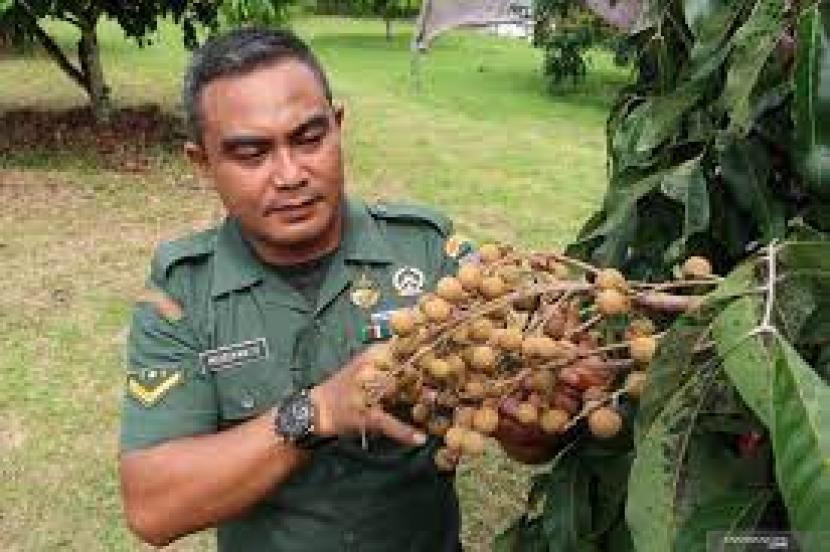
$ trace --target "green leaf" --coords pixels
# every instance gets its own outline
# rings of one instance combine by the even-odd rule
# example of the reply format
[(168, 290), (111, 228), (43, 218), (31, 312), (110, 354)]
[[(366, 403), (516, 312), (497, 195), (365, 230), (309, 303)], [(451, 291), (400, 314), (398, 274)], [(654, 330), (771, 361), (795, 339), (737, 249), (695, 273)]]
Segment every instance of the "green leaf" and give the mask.
[(817, 277), (830, 277), (830, 242), (826, 241), (799, 241), (797, 242), (787, 242), (781, 245), (779, 252), (779, 260), (786, 268), (788, 272), (802, 271), (812, 273)]
[(10, 9), (14, 3), (15, 0), (0, 0), (0, 16), (2, 16), (4, 12)]
[[(777, 342), (777, 356), (773, 385), (771, 434), (775, 463), (776, 477), (785, 502), (792, 527), (798, 531), (826, 531), (830, 524), (830, 389), (787, 341), (779, 338)], [(822, 549), (818, 547), (804, 548), (809, 551)]]
[(636, 439), (636, 455), (632, 465), (626, 509), (626, 517), (635, 547), (640, 552), (667, 552), (671, 549), (681, 522), (681, 508), (680, 504), (683, 482), (682, 470), (697, 417), (707, 397), (707, 393), (717, 371), (713, 366), (703, 366), (696, 369), (681, 388), (668, 397), (653, 423)]
[(650, 98), (635, 108), (619, 125), (615, 139), (615, 150), (618, 142), (619, 149), (627, 155), (625, 161), (629, 164), (637, 166), (648, 165), (642, 160), (650, 158), (652, 151), (680, 131), (679, 123), (687, 112), (701, 97), (701, 92), (695, 83), (690, 83), (667, 95)]
[(800, 171), (804, 177), (809, 189), (824, 198), (830, 198), (830, 131), (827, 127), (827, 122), (830, 118), (830, 36), (830, 5), (826, 2), (820, 2), (805, 10), (799, 21), (795, 76), (796, 90), (794, 108), (794, 115), (796, 135), (795, 151)]
[(749, 333), (757, 327), (760, 321), (761, 303), (759, 297), (742, 297), (729, 304), (713, 323), (712, 332), (718, 352), (721, 357), (725, 371), (744, 401), (768, 428), (770, 424), (772, 369), (772, 356), (762, 342), (760, 336), (748, 337)]
[(732, 41), (733, 49), (723, 99), (725, 109), (730, 115), (730, 130), (742, 135), (747, 133), (752, 127), (752, 93), (766, 63), (772, 53), (786, 23), (785, 15), (786, 9), (785, 0), (758, 0), (747, 20), (735, 34)]
[(684, 210), (683, 232), (678, 244), (678, 248), (683, 248), (693, 234), (704, 231), (708, 228), (710, 219), (709, 198), (707, 182), (703, 171), (701, 155), (682, 164), (674, 171), (662, 178), (661, 190), (666, 196), (681, 204)]
[(586, 543), (582, 540), (591, 532), (591, 509), (588, 474), (582, 467), (576, 455), (570, 455), (553, 468), (549, 475), (546, 504), (542, 517), (542, 525), (544, 533), (548, 540), (548, 545), (551, 550), (569, 551), (583, 548)]
[(783, 205), (773, 194), (770, 188), (771, 165), (766, 149), (754, 140), (731, 141), (724, 145), (719, 155), (724, 182), (730, 191), (735, 204), (754, 218), (765, 243), (777, 238), (783, 238), (786, 231), (786, 215)]
[(708, 536), (711, 531), (722, 531), (724, 536), (732, 534), (737, 531), (751, 529), (757, 525), (760, 517), (772, 499), (773, 494), (769, 489), (741, 490), (726, 493), (697, 507), (683, 525), (676, 541), (675, 550), (686, 552), (706, 550)]

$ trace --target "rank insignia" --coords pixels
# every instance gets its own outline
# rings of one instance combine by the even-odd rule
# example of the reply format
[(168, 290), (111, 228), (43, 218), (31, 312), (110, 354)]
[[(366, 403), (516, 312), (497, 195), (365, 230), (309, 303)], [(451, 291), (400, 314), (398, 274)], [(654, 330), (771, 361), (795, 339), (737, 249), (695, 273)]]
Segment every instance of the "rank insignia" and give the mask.
[(363, 310), (367, 310), (376, 305), (380, 297), (380, 293), (375, 284), (366, 274), (362, 274), (359, 278), (352, 283), (352, 290), (350, 296), (352, 303)]
[(150, 407), (154, 405), (170, 391), (182, 382), (183, 377), (180, 371), (149, 369), (145, 369), (134, 373), (129, 374), (127, 384), (127, 394), (146, 407)]
[(363, 342), (367, 343), (384, 340), (388, 339), (392, 337), (392, 332), (389, 324), (389, 320), (392, 310), (371, 313), (369, 324), (361, 329), (361, 337)]
[(447, 239), (444, 245), (445, 254), (452, 259), (460, 259), (470, 254), (474, 251), (474, 246), (472, 241), (461, 235), (456, 234)]
[(423, 271), (414, 267), (404, 267), (397, 270), (393, 277), (393, 286), (400, 296), (407, 297), (418, 295), (422, 292), (425, 282), (425, 277)]

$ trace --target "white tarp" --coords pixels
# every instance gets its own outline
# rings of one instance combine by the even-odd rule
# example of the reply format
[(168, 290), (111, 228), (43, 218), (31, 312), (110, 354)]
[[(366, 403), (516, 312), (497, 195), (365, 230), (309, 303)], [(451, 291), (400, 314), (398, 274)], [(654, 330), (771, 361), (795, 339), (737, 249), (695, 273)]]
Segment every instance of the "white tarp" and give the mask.
[(526, 22), (530, 14), (530, 0), (423, 0), (416, 26), (413, 47), (419, 50), (425, 50), (437, 35), (452, 28), (464, 26), (486, 26), (495, 24), (508, 23), (521, 24)]

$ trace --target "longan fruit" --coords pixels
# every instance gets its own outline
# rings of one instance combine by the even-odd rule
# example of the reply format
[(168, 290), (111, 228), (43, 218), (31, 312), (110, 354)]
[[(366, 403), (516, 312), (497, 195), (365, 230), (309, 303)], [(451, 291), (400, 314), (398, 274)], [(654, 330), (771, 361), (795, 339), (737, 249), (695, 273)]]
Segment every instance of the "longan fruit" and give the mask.
[(469, 327), (469, 335), (472, 340), (483, 343), (489, 340), (494, 329), (494, 323), (489, 319), (484, 317), (473, 320)]
[(450, 377), (453, 373), (451, 365), (446, 360), (439, 358), (433, 358), (428, 365), (428, 371), (431, 376), (437, 379), (442, 380)]
[(504, 281), (498, 276), (489, 276), (482, 278), (482, 279), (479, 285), (479, 290), (484, 297), (488, 299), (495, 299), (503, 295), (507, 290)]
[(497, 330), (493, 337), (496, 345), (503, 350), (515, 352), (521, 350), (523, 342), (523, 335), (520, 329), (514, 327)]
[(434, 461), (438, 470), (445, 472), (450, 472), (456, 470), (457, 458), (457, 454), (445, 446), (437, 450), (434, 456)]
[(483, 398), (486, 394), (487, 389), (482, 381), (477, 379), (466, 382), (464, 389), (465, 394), (470, 398), (475, 399), (479, 399)]
[(449, 319), (452, 309), (451, 305), (445, 300), (439, 297), (435, 297), (423, 303), (422, 310), (428, 320), (432, 322), (443, 322)]
[(418, 352), (419, 356), (416, 364), (419, 369), (423, 371), (429, 371), (430, 365), (432, 361), (436, 358), (435, 354), (429, 350), (425, 350), (425, 347), (423, 347)]
[(658, 344), (658, 342), (656, 338), (652, 336), (646, 336), (642, 337), (634, 337), (629, 343), (629, 351), (632, 359), (643, 364), (648, 364), (654, 357)]
[(557, 342), (548, 337), (541, 336), (537, 338), (536, 353), (543, 359), (550, 359), (558, 357), (560, 352)]
[(544, 411), (539, 420), (539, 425), (544, 432), (550, 434), (558, 434), (563, 432), (570, 419), (570, 414), (564, 410), (556, 408)]
[(417, 327), (417, 323), (412, 311), (409, 309), (401, 309), (392, 312), (389, 319), (390, 328), (395, 335), (400, 336), (407, 336), (413, 333)]
[(395, 362), (394, 361), (392, 353), (391, 346), (387, 344), (383, 344), (372, 350), (370, 356), (373, 366), (380, 371), (387, 371), (391, 369)]
[(682, 264), (681, 272), (684, 279), (706, 279), (711, 277), (713, 273), (712, 265), (709, 260), (701, 256), (691, 256)]
[(622, 426), (622, 418), (618, 412), (610, 407), (601, 407), (591, 412), (588, 416), (588, 423), (591, 433), (596, 437), (603, 439), (610, 438), (618, 434)]
[(521, 423), (525, 425), (530, 425), (534, 424), (538, 421), (539, 415), (538, 408), (533, 404), (529, 402), (523, 402), (518, 405), (516, 412), (516, 419)]
[(478, 410), (476, 408), (469, 406), (462, 406), (456, 408), (454, 412), (454, 425), (466, 428), (472, 427), (475, 414)]
[(513, 304), (513, 308), (519, 311), (534, 311), (537, 307), (539, 300), (538, 295), (528, 295), (514, 300), (512, 304)]
[(543, 329), (544, 333), (548, 336), (555, 339), (560, 339), (564, 334), (566, 330), (566, 318), (564, 313), (557, 308), (547, 319), (544, 324)]
[(598, 271), (596, 275), (594, 284), (598, 289), (603, 290), (613, 289), (624, 290), (627, 288), (627, 283), (625, 278), (619, 270), (612, 268), (606, 268)]
[(399, 359), (402, 359), (411, 355), (417, 350), (417, 341), (411, 337), (407, 337), (395, 336), (390, 343), (391, 350), (394, 356)]
[(447, 356), (446, 360), (450, 366), (452, 373), (457, 376), (462, 376), (466, 370), (466, 365), (464, 361), (460, 355), (454, 353)]
[(504, 266), (498, 270), (497, 274), (505, 283), (509, 287), (515, 286), (521, 279), (521, 272), (517, 267), (513, 266)]
[(444, 441), (447, 447), (454, 450), (460, 450), (462, 447), (462, 443), (464, 436), (467, 431), (466, 429), (455, 425), (452, 425), (446, 432), (444, 436)]
[(552, 274), (556, 279), (561, 280), (566, 280), (570, 278), (570, 271), (566, 265), (562, 263), (558, 262), (553, 259), (548, 260), (547, 268), (548, 272)]
[(629, 326), (625, 329), (625, 337), (630, 340), (636, 337), (643, 337), (652, 335), (655, 333), (656, 329), (653, 321), (648, 318), (640, 317), (630, 322)]
[(463, 288), (468, 291), (473, 291), (477, 290), (482, 279), (482, 271), (480, 267), (474, 264), (466, 263), (460, 267), (457, 274), (457, 278), (462, 285)]
[(468, 327), (462, 327), (454, 330), (451, 335), (451, 341), (456, 344), (461, 345), (465, 345), (470, 343), (470, 335)]
[(411, 417), (414, 422), (418, 424), (424, 424), (428, 420), (431, 413), (430, 407), (424, 403), (421, 402), (414, 404), (411, 410)]
[(427, 429), (429, 433), (436, 436), (443, 437), (451, 425), (451, 421), (446, 416), (442, 416), (438, 415), (440, 416), (435, 416), (430, 419), (427, 426)]
[(462, 284), (457, 278), (450, 276), (445, 276), (437, 282), (435, 291), (440, 298), (453, 303), (460, 301), (464, 296), (464, 290)]
[(484, 244), (478, 249), (478, 255), (482, 262), (487, 263), (491, 263), (496, 261), (500, 259), (502, 255), (500, 248), (495, 244), (490, 243)]
[(486, 443), (484, 436), (479, 432), (472, 430), (464, 430), (464, 433), (462, 437), (461, 448), (463, 453), (471, 456), (475, 455), (479, 455), (483, 453), (485, 449)]
[(472, 427), (477, 431), (483, 434), (492, 434), (498, 426), (499, 418), (498, 411), (494, 408), (486, 406), (483, 406), (474, 412), (472, 422)]
[(530, 377), (529, 384), (529, 388), (538, 392), (545, 393), (551, 390), (555, 382), (555, 379), (552, 373), (547, 370), (536, 370)]
[(639, 398), (642, 394), (645, 388), (647, 381), (647, 376), (645, 372), (639, 371), (632, 371), (627, 375), (624, 386), (626, 393), (633, 398)]
[(470, 363), (471, 367), (477, 370), (485, 372), (490, 372), (495, 368), (497, 357), (496, 353), (491, 347), (484, 345), (480, 345), (473, 348)]
[(596, 294), (596, 304), (600, 312), (606, 316), (612, 316), (627, 313), (630, 309), (630, 300), (628, 296), (616, 289), (603, 289)]

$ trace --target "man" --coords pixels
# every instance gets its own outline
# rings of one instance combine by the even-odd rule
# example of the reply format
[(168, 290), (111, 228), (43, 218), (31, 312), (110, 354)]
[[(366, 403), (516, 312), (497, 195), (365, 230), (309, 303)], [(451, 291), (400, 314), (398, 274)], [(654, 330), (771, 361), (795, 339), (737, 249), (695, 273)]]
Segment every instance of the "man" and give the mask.
[[(444, 252), (450, 224), (445, 218), (425, 209), (367, 205), (345, 196), (341, 141), (344, 108), (333, 106), (327, 79), (312, 53), (298, 38), (284, 31), (244, 29), (211, 40), (194, 55), (185, 80), (184, 101), (191, 133), (185, 152), (198, 171), (214, 184), (229, 217), (217, 228), (161, 245), (154, 255), (147, 291), (135, 310), (128, 348), (129, 370), (122, 422), (121, 485), (127, 520), (133, 531), (150, 544), (164, 545), (186, 534), (217, 525), (220, 551), (326, 550), (458, 550), (458, 506), (451, 475), (439, 473), (432, 460), (437, 441), (382, 411), (363, 407), (351, 398), (378, 320), (387, 311), (415, 303), (418, 294), (456, 266)], [(505, 449), (520, 459), (539, 460), (550, 454), (549, 442), (506, 421), (500, 432)], [(355, 436), (364, 430), (371, 436), (366, 450)]]

